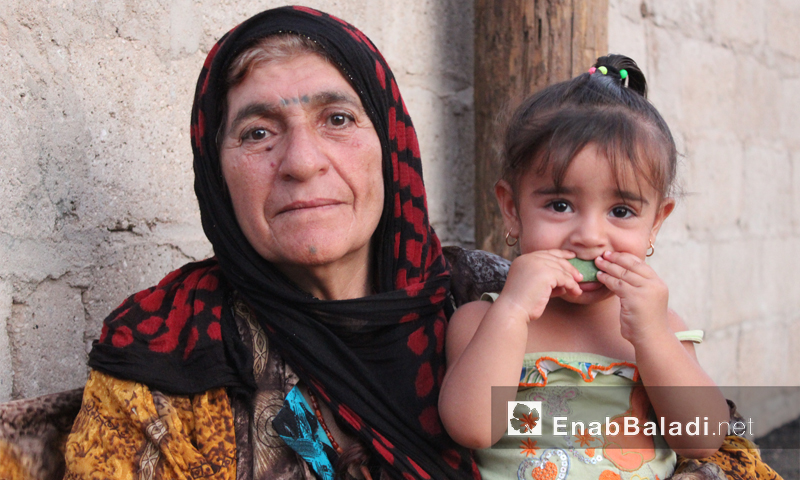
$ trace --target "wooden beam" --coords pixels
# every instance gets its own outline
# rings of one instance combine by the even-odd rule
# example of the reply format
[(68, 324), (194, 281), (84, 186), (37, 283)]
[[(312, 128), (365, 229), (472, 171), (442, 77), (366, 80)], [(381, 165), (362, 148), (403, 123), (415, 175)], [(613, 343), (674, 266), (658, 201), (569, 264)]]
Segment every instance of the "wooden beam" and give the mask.
[(608, 0), (475, 0), (475, 76), (474, 80), (476, 129), (475, 191), (476, 203), (476, 247), (512, 258), (513, 252), (504, 242), (505, 231), (494, 194), (494, 185), (501, 172), (502, 126), (519, 103), (529, 95), (551, 84), (568, 79), (589, 68), (598, 57), (607, 53)]

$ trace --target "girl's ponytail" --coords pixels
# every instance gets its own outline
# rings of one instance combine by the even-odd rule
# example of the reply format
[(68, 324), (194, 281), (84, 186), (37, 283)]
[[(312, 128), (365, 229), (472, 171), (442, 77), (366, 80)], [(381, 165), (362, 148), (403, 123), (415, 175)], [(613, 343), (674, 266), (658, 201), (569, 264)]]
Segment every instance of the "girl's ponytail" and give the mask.
[(618, 81), (620, 86), (625, 86), (646, 98), (647, 94), (647, 85), (645, 77), (643, 73), (634, 60), (624, 55), (610, 54), (605, 56), (599, 57), (590, 72), (594, 75), (602, 73), (603, 67), (606, 71), (606, 75)]

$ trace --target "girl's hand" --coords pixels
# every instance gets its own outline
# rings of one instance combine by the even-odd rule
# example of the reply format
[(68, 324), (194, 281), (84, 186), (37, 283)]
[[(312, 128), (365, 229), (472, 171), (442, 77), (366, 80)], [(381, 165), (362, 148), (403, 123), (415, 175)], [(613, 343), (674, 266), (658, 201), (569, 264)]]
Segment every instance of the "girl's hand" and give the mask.
[(668, 322), (668, 288), (652, 268), (641, 259), (632, 254), (623, 252), (606, 252), (596, 260), (597, 267), (602, 271), (598, 273), (598, 281), (602, 283), (620, 298), (620, 313), (621, 335), (635, 346), (665, 338), (664, 336), (673, 334)]
[(505, 285), (496, 303), (502, 302), (520, 308), (526, 312), (529, 321), (537, 319), (541, 316), (550, 298), (561, 296), (568, 292), (573, 295), (577, 296), (583, 293), (578, 283), (583, 277), (576, 268), (566, 260), (575, 257), (575, 252), (554, 249), (543, 251), (537, 251), (519, 256), (511, 264)]

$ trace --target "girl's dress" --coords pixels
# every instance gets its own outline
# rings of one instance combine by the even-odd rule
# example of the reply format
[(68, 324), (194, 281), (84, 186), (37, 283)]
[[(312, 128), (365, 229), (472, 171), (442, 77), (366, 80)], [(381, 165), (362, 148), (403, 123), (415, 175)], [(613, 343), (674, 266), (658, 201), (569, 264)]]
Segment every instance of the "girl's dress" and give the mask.
[[(662, 480), (670, 476), (675, 468), (676, 456), (660, 434), (662, 430), (655, 417), (634, 363), (585, 352), (542, 352), (525, 354), (516, 401), (508, 405), (509, 428), (500, 441), (490, 448), (476, 451), (475, 455), (483, 478), (487, 480), (519, 478), (523, 479)], [(675, 333), (679, 339), (700, 343), (704, 332), (695, 330)], [(497, 294), (484, 294), (483, 299), (493, 301)], [(525, 429), (536, 425), (540, 428), (530, 434)], [(654, 427), (658, 434), (652, 435)]]

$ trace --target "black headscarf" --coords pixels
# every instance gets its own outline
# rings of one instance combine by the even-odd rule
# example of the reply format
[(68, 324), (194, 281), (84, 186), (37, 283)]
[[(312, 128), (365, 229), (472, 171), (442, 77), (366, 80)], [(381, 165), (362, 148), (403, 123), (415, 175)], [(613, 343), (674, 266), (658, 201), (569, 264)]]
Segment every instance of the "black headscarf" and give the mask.
[[(171, 393), (190, 394), (221, 386), (243, 388), (252, 386), (252, 364), (234, 327), (228, 293), (235, 290), (250, 306), (270, 339), (270, 344), (330, 408), (341, 424), (348, 425), (394, 478), (470, 478), (479, 476), (468, 450), (456, 445), (446, 434), (438, 417), (437, 400), (445, 369), (443, 344), (449, 303), (449, 267), (442, 254), (440, 243), (429, 223), (418, 143), (414, 129), (390, 69), (372, 42), (358, 29), (335, 17), (306, 7), (284, 7), (259, 13), (230, 31), (211, 49), (199, 77), (192, 114), (192, 141), (196, 187), (203, 227), (217, 258), (187, 265), (165, 278), (159, 285), (130, 297), (105, 320), (103, 331), (90, 356), (90, 366), (116, 376), (137, 381)], [(216, 137), (222, 118), (226, 75), (231, 61), (260, 38), (286, 32), (305, 36), (320, 45), (343, 73), (358, 94), (380, 140), (383, 158), (384, 202), (381, 220), (373, 237), (376, 295), (341, 301), (319, 301), (297, 287), (254, 250), (241, 231), (224, 188)]]

